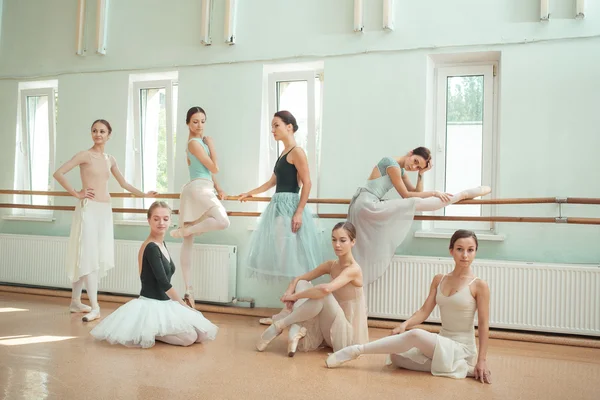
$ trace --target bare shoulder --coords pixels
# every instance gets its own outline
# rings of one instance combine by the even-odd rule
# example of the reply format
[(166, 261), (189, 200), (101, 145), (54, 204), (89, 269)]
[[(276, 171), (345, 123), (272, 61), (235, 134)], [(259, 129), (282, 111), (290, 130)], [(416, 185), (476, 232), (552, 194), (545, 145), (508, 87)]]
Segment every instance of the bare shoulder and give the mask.
[(307, 158), (305, 151), (301, 147), (297, 146), (293, 149), (292, 149), (288, 155), (288, 162), (292, 163), (293, 165), (295, 161), (297, 161), (306, 160)]
[(477, 293), (485, 294), (487, 293), (488, 295), (490, 290), (488, 284), (485, 280), (481, 279), (477, 279), (475, 282), (475, 288)]

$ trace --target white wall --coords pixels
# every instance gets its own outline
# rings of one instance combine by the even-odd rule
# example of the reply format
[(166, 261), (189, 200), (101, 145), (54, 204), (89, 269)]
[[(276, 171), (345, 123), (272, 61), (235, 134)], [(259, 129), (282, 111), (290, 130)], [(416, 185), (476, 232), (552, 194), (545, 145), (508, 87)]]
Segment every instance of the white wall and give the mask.
[[(223, 2), (215, 1), (211, 47), (199, 45), (200, 0), (131, 0), (110, 2), (107, 56), (94, 55), (95, 2), (89, 1), (85, 58), (75, 55), (76, 0), (5, 0), (0, 39), (0, 133), (4, 145), (0, 149), (0, 188), (12, 188), (18, 82), (42, 77), (59, 79), (59, 115), (57, 127), (57, 164), (90, 145), (89, 124), (98, 117), (108, 119), (115, 128), (107, 149), (124, 168), (128, 75), (146, 71), (179, 70), (178, 133), (185, 137), (185, 110), (196, 104), (208, 110), (207, 131), (216, 138), (222, 166), (220, 178), (227, 193), (237, 194), (257, 186), (260, 135), (269, 133), (261, 131), (262, 72), (264, 63), (324, 60), (324, 105), (320, 192), (322, 197), (349, 198), (368, 175), (370, 169), (383, 155), (398, 155), (426, 142), (427, 60), (431, 54), (483, 51), (501, 51), (497, 197), (541, 197), (552, 196), (599, 197), (600, 99), (600, 2), (589, 2), (585, 20), (574, 21), (574, 2), (552, 2), (552, 21), (539, 23), (539, 2), (514, 0), (396, 1), (396, 31), (381, 31), (381, 1), (365, 0), (365, 34), (352, 33), (352, 1), (342, 0), (256, 0), (239, 2), (236, 46), (223, 44)], [(586, 263), (600, 261), (600, 227), (499, 223), (498, 228), (507, 240), (482, 243), (479, 256), (485, 258), (555, 262)], [(0, 232), (69, 235), (70, 213), (57, 213), (55, 223), (0, 221)], [(200, 242), (238, 244), (241, 266), (252, 219), (234, 217), (228, 231), (206, 234)], [(274, 305), (283, 285), (262, 286), (246, 278), (241, 269), (238, 280), (240, 295), (255, 296), (259, 306)], [(446, 256), (447, 240), (414, 238), (410, 236), (399, 249), (402, 254)], [(556, 216), (557, 205), (501, 207), (500, 215)], [(116, 226), (117, 239), (144, 239), (146, 228)], [(593, 206), (569, 206), (567, 215), (600, 216)], [(185, 162), (181, 156), (176, 163), (176, 189), (188, 180)], [(227, 203), (228, 210), (250, 210), (251, 206)], [(320, 211), (344, 212), (346, 208), (324, 207)], [(177, 143), (178, 155), (183, 153), (184, 140)], [(71, 199), (59, 199), (56, 204), (73, 204)], [(74, 184), (79, 178), (74, 172), (69, 177)], [(325, 228), (337, 221), (324, 221)]]

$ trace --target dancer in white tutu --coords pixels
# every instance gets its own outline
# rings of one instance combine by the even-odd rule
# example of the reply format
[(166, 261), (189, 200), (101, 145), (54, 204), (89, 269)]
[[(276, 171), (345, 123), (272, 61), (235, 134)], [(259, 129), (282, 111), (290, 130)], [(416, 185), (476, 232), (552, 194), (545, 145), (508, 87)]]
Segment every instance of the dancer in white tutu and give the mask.
[[(100, 317), (100, 308), (97, 300), (98, 280), (106, 275), (107, 271), (114, 267), (114, 239), (111, 200), (108, 188), (108, 182), (111, 172), (122, 188), (138, 196), (145, 196), (145, 194), (128, 183), (121, 173), (114, 157), (104, 153), (106, 143), (111, 137), (112, 129), (108, 121), (100, 119), (92, 124), (91, 133), (94, 144), (90, 149), (78, 153), (55, 172), (53, 176), (65, 190), (78, 199), (73, 218), (67, 252), (67, 274), (72, 283), (72, 298), (70, 306), (70, 312), (87, 312), (82, 321), (91, 321)], [(64, 175), (79, 165), (82, 187), (82, 191), (75, 191)], [(91, 305), (91, 308), (80, 301), (84, 282)], [(148, 195), (156, 195), (155, 191), (149, 191)]]
[[(471, 231), (459, 230), (451, 237), (449, 249), (455, 263), (452, 273), (435, 275), (431, 284), (429, 295), (420, 310), (392, 331), (392, 335), (366, 344), (353, 345), (340, 350), (329, 356), (326, 362), (329, 368), (337, 367), (364, 354), (390, 354), (392, 364), (402, 368), (421, 371), (430, 371), (433, 375), (460, 378), (472, 376), (484, 383), (491, 383), (491, 374), (486, 361), (489, 335), (489, 302), (490, 294), (488, 284), (474, 275), (471, 266), (476, 254), (478, 243), (476, 235)], [(442, 328), (438, 335), (419, 329), (406, 330), (419, 324), (426, 320), (434, 309), (437, 303), (440, 309)], [(478, 316), (479, 353), (477, 349), (474, 328), (474, 315), (477, 310)]]
[(138, 256), (138, 261), (141, 284), (140, 297), (129, 302), (120, 307), (102, 321), (89, 333), (98, 340), (105, 340), (112, 344), (121, 344), (125, 346), (148, 348), (153, 346), (157, 340), (173, 345), (188, 346), (192, 344), (215, 339), (218, 328), (203, 316), (201, 312), (191, 308), (185, 303), (172, 286), (170, 281), (176, 269), (164, 242), (164, 236), (170, 224), (171, 210), (165, 202), (157, 201), (150, 206), (147, 214), (151, 232), (141, 247)]
[(307, 204), (312, 184), (311, 182), (307, 157), (303, 149), (297, 146), (294, 135), (298, 128), (295, 117), (288, 111), (280, 111), (274, 114), (271, 130), (275, 139), (283, 143), (284, 149), (274, 166), (274, 173), (268, 181), (259, 187), (240, 195), (240, 201), (264, 192), (275, 186), (276, 190), (268, 206), (262, 214), (257, 229), (252, 234), (249, 245), (248, 268), (253, 275), (271, 279), (292, 278), (303, 274), (318, 266), (323, 260), (323, 254), (316, 225), (311, 211)]
[[(463, 200), (485, 195), (491, 193), (491, 188), (484, 186), (469, 189), (453, 195), (436, 191), (423, 191), (423, 174), (432, 168), (431, 152), (426, 147), (418, 147), (400, 158), (384, 157), (373, 169), (365, 185), (358, 188), (352, 199), (348, 213), (348, 220), (354, 224), (357, 230), (357, 244), (354, 250), (354, 256), (363, 270), (366, 287), (385, 273), (398, 247), (409, 232), (415, 213), (419, 211), (434, 211)], [(393, 187), (402, 198), (389, 200), (382, 199)], [(418, 177), (416, 187), (412, 184), (405, 171), (418, 171)]]
[[(257, 345), (258, 351), (264, 351), (270, 342), (282, 333), (285, 328), (289, 326), (288, 349), (288, 356), (292, 357), (298, 348), (303, 351), (312, 351), (324, 345), (337, 350), (352, 344), (363, 344), (368, 342), (368, 331), (366, 307), (363, 291), (363, 279), (360, 267), (353, 258), (351, 250), (355, 243), (356, 232), (354, 226), (347, 222), (340, 222), (332, 229), (332, 245), (338, 259), (325, 262), (313, 270), (294, 279), (280, 300), (286, 304), (287, 313), (282, 312), (275, 316), (273, 324), (264, 331)], [(330, 275), (331, 282), (314, 286), (309, 282), (324, 275)]]
[(225, 209), (219, 199), (223, 199), (225, 195), (214, 176), (219, 170), (217, 156), (212, 138), (204, 135), (204, 127), (206, 120), (206, 113), (202, 108), (197, 106), (189, 109), (186, 116), (186, 123), (189, 129), (189, 135), (186, 153), (190, 178), (190, 182), (183, 187), (180, 198), (179, 221), (179, 228), (170, 232), (172, 237), (183, 238), (180, 258), (183, 276), (186, 289), (184, 300), (193, 308), (195, 303), (192, 283), (191, 258), (194, 237), (210, 231), (221, 230), (228, 228), (230, 223)]

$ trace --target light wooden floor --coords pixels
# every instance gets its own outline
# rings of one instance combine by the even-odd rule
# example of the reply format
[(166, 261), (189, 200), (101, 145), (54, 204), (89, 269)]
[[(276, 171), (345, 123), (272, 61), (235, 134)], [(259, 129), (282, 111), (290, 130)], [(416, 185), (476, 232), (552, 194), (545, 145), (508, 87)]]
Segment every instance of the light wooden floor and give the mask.
[[(67, 309), (68, 299), (0, 292), (0, 399), (292, 399), (518, 399), (600, 399), (600, 349), (596, 349), (500, 340), (491, 340), (488, 362), (494, 378), (493, 385), (483, 385), (472, 379), (457, 380), (435, 377), (428, 374), (384, 367), (385, 356), (365, 356), (338, 369), (330, 370), (323, 365), (328, 352), (299, 353), (293, 358), (287, 358), (285, 335), (278, 339), (263, 353), (256, 352), (254, 345), (263, 328), (254, 317), (204, 313), (221, 328), (217, 340), (206, 344), (180, 348), (159, 343), (150, 350), (132, 349), (95, 342), (88, 332), (98, 323), (82, 323), (80, 314), (70, 314)], [(105, 317), (120, 305), (106, 302), (101, 304)], [(388, 330), (370, 329), (370, 338), (375, 339), (388, 334)]]

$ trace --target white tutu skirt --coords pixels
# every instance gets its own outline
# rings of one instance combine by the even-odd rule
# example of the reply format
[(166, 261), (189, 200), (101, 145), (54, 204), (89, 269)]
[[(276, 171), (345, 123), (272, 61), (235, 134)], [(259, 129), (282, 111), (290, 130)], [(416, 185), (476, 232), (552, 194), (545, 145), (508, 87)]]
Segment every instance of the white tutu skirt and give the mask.
[(87, 199), (78, 201), (74, 211), (67, 251), (66, 263), (68, 276), (71, 282), (75, 282), (82, 277), (98, 270), (98, 278), (106, 276), (107, 271), (115, 267), (114, 252), (114, 234), (111, 202), (98, 202)]
[(119, 344), (129, 347), (136, 347), (149, 348), (154, 346), (156, 337), (196, 332), (198, 336), (197, 343), (215, 339), (218, 331), (218, 327), (205, 318), (202, 313), (184, 306), (177, 302), (169, 300), (157, 300), (140, 296), (139, 298), (132, 300), (120, 307), (100, 322), (90, 333), (96, 340), (105, 340), (112, 344)]
[(199, 178), (191, 181), (185, 185), (182, 189), (180, 197), (179, 220), (179, 225), (182, 226), (186, 222), (200, 222), (201, 218), (213, 207), (224, 207), (216, 195), (213, 181)]
[(382, 200), (365, 189), (359, 188), (353, 198), (348, 211), (348, 221), (354, 225), (357, 233), (356, 242), (352, 252), (358, 264), (362, 269), (365, 288), (384, 274), (389, 266), (398, 246), (402, 243), (411, 228), (415, 212), (415, 198), (401, 199)]

